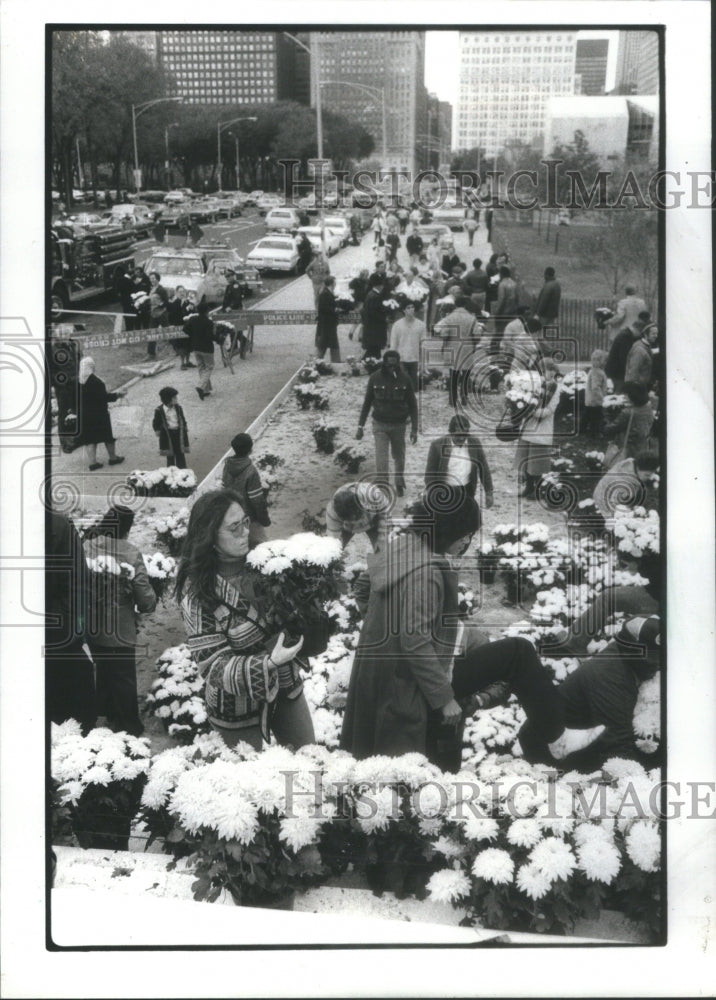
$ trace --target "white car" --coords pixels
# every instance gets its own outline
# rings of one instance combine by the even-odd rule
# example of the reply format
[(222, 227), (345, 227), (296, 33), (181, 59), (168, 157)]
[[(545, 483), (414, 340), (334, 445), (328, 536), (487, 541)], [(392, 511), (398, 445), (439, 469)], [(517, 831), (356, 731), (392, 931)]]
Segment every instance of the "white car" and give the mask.
[(250, 206), (256, 206), (259, 198), (263, 197), (264, 193), (262, 189), (255, 189), (249, 193), (247, 197), (246, 204)]
[(339, 235), (327, 228), (322, 228), (319, 226), (302, 226), (297, 231), (298, 238), (304, 233), (311, 244), (314, 252), (322, 252), (329, 257), (337, 253), (341, 247), (341, 241)]
[(274, 208), (267, 212), (265, 219), (268, 232), (271, 233), (277, 232), (290, 233), (295, 233), (300, 225), (300, 220), (297, 212), (292, 208)]
[(247, 263), (260, 271), (283, 271), (292, 274), (296, 274), (299, 257), (295, 241), (290, 235), (276, 235), (262, 238), (248, 255), (246, 259)]
[(256, 200), (256, 206), (259, 210), (259, 214), (266, 215), (271, 209), (282, 207), (282, 202), (279, 196), (275, 194), (263, 194)]
[(184, 190), (174, 190), (167, 193), (164, 197), (164, 201), (167, 205), (172, 204), (183, 206), (188, 206), (190, 199), (189, 195), (186, 194)]
[(323, 218), (323, 223), (326, 229), (339, 236), (341, 246), (343, 247), (348, 245), (351, 235), (350, 222), (345, 216), (327, 216)]

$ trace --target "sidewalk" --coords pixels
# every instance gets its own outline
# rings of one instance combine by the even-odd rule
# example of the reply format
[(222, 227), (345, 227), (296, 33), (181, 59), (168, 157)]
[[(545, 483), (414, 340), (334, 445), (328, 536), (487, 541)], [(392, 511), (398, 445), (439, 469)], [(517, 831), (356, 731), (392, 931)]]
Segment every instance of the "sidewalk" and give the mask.
[[(104, 463), (104, 468), (92, 473), (88, 472), (84, 448), (69, 454), (62, 453), (55, 433), (51, 437), (52, 477), (53, 490), (61, 486), (81, 495), (109, 495), (112, 488), (122, 484), (128, 472), (134, 469), (152, 469), (165, 464), (165, 458), (159, 454), (157, 438), (151, 426), (154, 409), (160, 404), (158, 393), (162, 385), (176, 388), (187, 420), (191, 450), (186, 459), (200, 483), (226, 453), (232, 436), (250, 426), (301, 365), (314, 354), (315, 326), (289, 326), (259, 326), (255, 328), (254, 350), (245, 361), (234, 359), (234, 374), (222, 367), (220, 352), (216, 349), (212, 396), (201, 402), (195, 390), (198, 380), (196, 368), (182, 372), (170, 345), (159, 345), (159, 359), (172, 359), (172, 367), (154, 376), (140, 379), (129, 387), (126, 402), (141, 409), (140, 418), (135, 424), (132, 438), (118, 438), (117, 451), (127, 459), (122, 465), (109, 468), (104, 447), (99, 444), (97, 460)], [(312, 310), (314, 306), (312, 283), (303, 275), (256, 305), (256, 310)], [(330, 260), (331, 271), (336, 278), (346, 277), (362, 267), (373, 268), (372, 233), (366, 232), (359, 247), (348, 246)], [(465, 233), (454, 233), (456, 252), (468, 266), (476, 255), (486, 262), (491, 252), (482, 227), (475, 235), (474, 247), (470, 248)], [(342, 356), (350, 354), (352, 344), (347, 338), (348, 327), (339, 327)], [(399, 262), (406, 267), (405, 236), (401, 236)], [(122, 403), (110, 405), (110, 412), (121, 407)]]

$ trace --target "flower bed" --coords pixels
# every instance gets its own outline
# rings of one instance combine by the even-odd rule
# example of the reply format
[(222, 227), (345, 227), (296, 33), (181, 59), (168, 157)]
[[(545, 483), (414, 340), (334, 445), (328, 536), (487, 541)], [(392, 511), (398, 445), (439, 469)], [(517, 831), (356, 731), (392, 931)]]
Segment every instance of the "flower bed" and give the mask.
[(191, 469), (180, 469), (174, 466), (169, 466), (147, 471), (135, 470), (128, 474), (125, 482), (135, 496), (154, 497), (188, 497), (195, 491), (197, 484), (196, 476)]

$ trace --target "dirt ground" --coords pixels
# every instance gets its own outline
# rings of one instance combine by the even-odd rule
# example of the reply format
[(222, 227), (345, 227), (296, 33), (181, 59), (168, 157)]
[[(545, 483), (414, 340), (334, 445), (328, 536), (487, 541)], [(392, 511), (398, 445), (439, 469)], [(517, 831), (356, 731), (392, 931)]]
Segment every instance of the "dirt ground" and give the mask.
[[(366, 377), (347, 377), (336, 374), (320, 378), (318, 385), (329, 394), (330, 403), (328, 411), (301, 411), (292, 393), (278, 408), (254, 447), (254, 458), (275, 453), (285, 461), (277, 470), (277, 483), (270, 492), (271, 525), (268, 537), (280, 538), (302, 530), (306, 514), (322, 520), (327, 502), (339, 486), (374, 472), (373, 443), (369, 420), (363, 442), (355, 442), (355, 432), (367, 382)], [(490, 428), (502, 412), (502, 395), (487, 395), (470, 416), (486, 452), (494, 482), (494, 506), (488, 510), (480, 499), (484, 525), (463, 560), (462, 581), (474, 591), (478, 604), (475, 624), (497, 636), (507, 624), (526, 617), (529, 608), (503, 607), (504, 585), (499, 581), (483, 588), (478, 579), (476, 554), (482, 542), (491, 540), (491, 531), (497, 524), (522, 520), (550, 523), (554, 534), (563, 534), (564, 516), (542, 508), (537, 502), (515, 499), (516, 475), (513, 465), (515, 446), (498, 442)], [(451, 413), (445, 389), (435, 381), (419, 394), (419, 438), (416, 446), (407, 445), (406, 494), (394, 511), (397, 516), (420, 495), (429, 441), (445, 432)], [(156, 658), (166, 647), (183, 643), (185, 635), (180, 616), (171, 596), (166, 597), (155, 613), (143, 617), (138, 655), (138, 683), (141, 708), (152, 681), (156, 678)], [(338, 426), (335, 451), (349, 445), (366, 456), (358, 475), (347, 475), (331, 455), (318, 453), (311, 429), (319, 419)], [(148, 500), (129, 539), (144, 552), (155, 552), (158, 547), (152, 521), (160, 512), (181, 507), (182, 501)], [(144, 714), (146, 729), (155, 750), (172, 744), (158, 720)], [(359, 536), (346, 546), (346, 564), (365, 557), (370, 549), (364, 536)]]

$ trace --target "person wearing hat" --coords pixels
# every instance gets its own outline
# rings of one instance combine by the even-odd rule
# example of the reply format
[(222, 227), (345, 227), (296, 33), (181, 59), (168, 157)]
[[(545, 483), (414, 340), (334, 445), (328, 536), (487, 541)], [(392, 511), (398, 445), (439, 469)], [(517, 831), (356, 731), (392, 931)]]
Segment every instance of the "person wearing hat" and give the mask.
[[(438, 734), (447, 727), (455, 732), (454, 744), (458, 744), (464, 714), (474, 712), (478, 705), (475, 696), (499, 682), (516, 695), (535, 731), (557, 759), (587, 745), (602, 732), (603, 727), (568, 730), (565, 726), (562, 700), (558, 699), (550, 671), (542, 665), (532, 644), (524, 638), (510, 638), (493, 642), (475, 641), (474, 630), (465, 631), (458, 616), (458, 579), (454, 561), (468, 550), (480, 519), (475, 500), (463, 497), (439, 506), (424, 500), (412, 506), (407, 528), (368, 560), (367, 585), (355, 588), (359, 605), (367, 590), (370, 597), (362, 602), (363, 624), (353, 663), (339, 747), (359, 759), (377, 755), (397, 756), (417, 751), (436, 763), (440, 756)], [(451, 768), (459, 769), (459, 756)]]
[(640, 760), (653, 768), (657, 762), (653, 754), (643, 755), (636, 746), (633, 728), (633, 716), (641, 683), (653, 677), (660, 668), (661, 629), (659, 615), (636, 616), (627, 620), (617, 635), (598, 654), (585, 660), (555, 688), (563, 709), (565, 724), (572, 727), (601, 727), (602, 733), (588, 746), (577, 749), (558, 759), (535, 729), (529, 718), (520, 731), (518, 739), (526, 759), (531, 763), (558, 764), (561, 769), (578, 771), (585, 774), (598, 770), (606, 760), (615, 757)]

